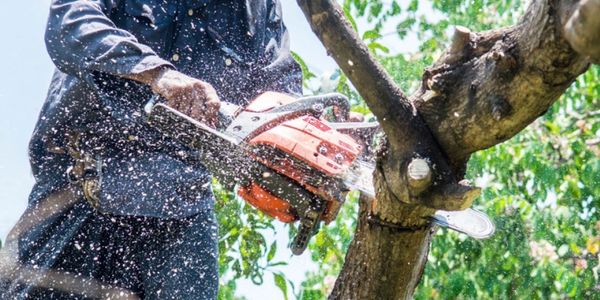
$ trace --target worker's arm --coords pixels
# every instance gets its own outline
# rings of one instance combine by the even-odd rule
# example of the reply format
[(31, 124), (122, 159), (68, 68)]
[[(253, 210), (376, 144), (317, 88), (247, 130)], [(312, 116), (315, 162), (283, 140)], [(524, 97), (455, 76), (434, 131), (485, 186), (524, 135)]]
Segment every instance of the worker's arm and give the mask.
[(116, 1), (112, 0), (52, 0), (45, 38), (47, 50), (52, 60), (60, 71), (87, 80), (97, 74), (107, 74), (135, 80), (148, 85), (167, 100), (169, 104), (181, 111), (203, 121), (214, 118), (219, 106), (218, 96), (210, 84), (188, 76), (176, 71), (173, 65), (159, 57), (151, 48), (139, 42), (137, 38), (128, 31), (118, 28), (107, 15)]

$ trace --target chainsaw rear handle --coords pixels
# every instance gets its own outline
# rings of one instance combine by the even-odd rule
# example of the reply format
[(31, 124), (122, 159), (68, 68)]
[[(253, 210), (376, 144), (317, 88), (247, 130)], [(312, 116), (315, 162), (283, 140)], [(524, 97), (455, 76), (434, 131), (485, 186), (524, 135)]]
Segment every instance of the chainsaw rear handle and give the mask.
[(269, 111), (269, 113), (292, 112), (298, 112), (302, 111), (309, 112), (318, 117), (322, 114), (325, 109), (331, 107), (337, 107), (342, 115), (346, 117), (349, 115), (350, 109), (350, 103), (347, 97), (338, 93), (329, 93), (327, 94), (303, 97), (302, 97), (293, 102), (276, 107)]

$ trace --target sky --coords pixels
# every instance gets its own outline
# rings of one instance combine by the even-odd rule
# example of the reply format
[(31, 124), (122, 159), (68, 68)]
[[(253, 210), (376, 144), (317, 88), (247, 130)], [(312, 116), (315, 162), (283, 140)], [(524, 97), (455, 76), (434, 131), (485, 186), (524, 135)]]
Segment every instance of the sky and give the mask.
[[(10, 229), (18, 219), (26, 206), (28, 195), (33, 184), (33, 178), (30, 171), (27, 152), (28, 143), (40, 109), (43, 103), (54, 67), (46, 52), (43, 37), (50, 0), (35, 0), (24, 5), (22, 1), (3, 1), (0, 5), (0, 35), (2, 42), (0, 48), (0, 65), (3, 69), (0, 73), (0, 239), (4, 239)], [(302, 13), (294, 1), (282, 0), (284, 20), (290, 32), (292, 50), (298, 53), (315, 73), (331, 73), (336, 67), (335, 62), (327, 55), (324, 48), (312, 32)], [(285, 250), (280, 250), (277, 259), (289, 261), (290, 265), (280, 269), (298, 286), (304, 277), (305, 272), (318, 267), (311, 262), (308, 252), (298, 257), (293, 257)], [(251, 299), (279, 299), (283, 296), (273, 283), (272, 277), (268, 276), (262, 286), (256, 286), (248, 281), (239, 281), (237, 293)], [(278, 249), (285, 249), (287, 242), (287, 232), (278, 223), (279, 233), (274, 237), (278, 242)], [(394, 49), (394, 42), (385, 44), (395, 52), (401, 49)], [(406, 48), (405, 43), (399, 47)]]
[(47, 17), (48, 0), (37, 0), (28, 4), (25, 10), (21, 1), (4, 1), (0, 6), (0, 36), (3, 42), (0, 48), (0, 60), (2, 68), (0, 75), (0, 200), (2, 204), (0, 208), (0, 237), (4, 238), (25, 207), (28, 194), (33, 182), (28, 162), (27, 151), (27, 144), (48, 87), (52, 70), (52, 64), (46, 53), (43, 38), (44, 25)]

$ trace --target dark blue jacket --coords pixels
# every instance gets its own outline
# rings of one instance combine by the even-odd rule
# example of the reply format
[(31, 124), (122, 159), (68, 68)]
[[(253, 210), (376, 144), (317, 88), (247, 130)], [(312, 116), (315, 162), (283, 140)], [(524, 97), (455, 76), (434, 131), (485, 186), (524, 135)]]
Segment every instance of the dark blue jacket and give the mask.
[(189, 216), (211, 207), (214, 201), (210, 185), (210, 176), (202, 165), (193, 159), (190, 150), (161, 136), (142, 122), (141, 108), (151, 95), (148, 87), (121, 78), (122, 75), (138, 73), (161, 66), (169, 66), (191, 76), (212, 83), (223, 101), (244, 104), (263, 91), (301, 93), (301, 71), (290, 55), (287, 32), (281, 20), (281, 9), (278, 0), (54, 0), (51, 6), (46, 34), (47, 50), (57, 69), (53, 77), (48, 94), (30, 143), (30, 159), (36, 183), (29, 199), (32, 203), (68, 183), (65, 170), (74, 162), (64, 151), (66, 134), (75, 131), (83, 133), (81, 148), (102, 158), (104, 164), (100, 196), (100, 210), (113, 214), (176, 218)]

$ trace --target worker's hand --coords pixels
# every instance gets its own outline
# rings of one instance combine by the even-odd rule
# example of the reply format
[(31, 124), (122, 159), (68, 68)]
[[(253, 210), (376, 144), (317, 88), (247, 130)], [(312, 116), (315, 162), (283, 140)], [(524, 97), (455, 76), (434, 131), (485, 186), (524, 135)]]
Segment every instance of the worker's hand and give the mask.
[(197, 120), (214, 127), (216, 125), (218, 112), (220, 108), (220, 100), (214, 88), (208, 83), (188, 76), (182, 73), (167, 67), (159, 67), (139, 73), (123, 75), (123, 77), (149, 85), (154, 92), (160, 95), (167, 100), (167, 104), (173, 108)]
[(193, 118), (214, 127), (217, 121), (217, 116), (220, 106), (220, 100), (214, 88), (208, 83), (188, 76), (175, 70), (167, 69), (161, 71), (150, 84), (153, 91), (166, 99), (169, 106)]

